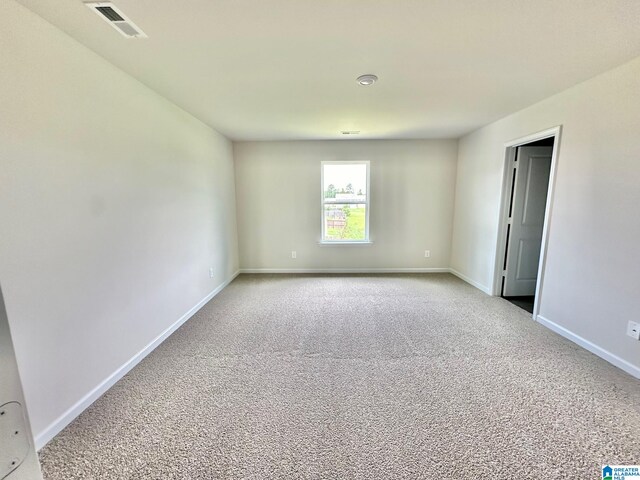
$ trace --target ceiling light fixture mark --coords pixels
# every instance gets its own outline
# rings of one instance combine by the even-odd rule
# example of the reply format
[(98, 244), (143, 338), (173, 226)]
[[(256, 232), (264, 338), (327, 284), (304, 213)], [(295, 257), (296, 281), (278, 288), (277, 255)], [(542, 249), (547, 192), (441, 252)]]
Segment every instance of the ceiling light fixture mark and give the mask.
[(374, 84), (378, 79), (379, 78), (375, 75), (371, 74), (366, 74), (359, 76), (357, 79), (358, 84), (362, 86), (369, 86)]

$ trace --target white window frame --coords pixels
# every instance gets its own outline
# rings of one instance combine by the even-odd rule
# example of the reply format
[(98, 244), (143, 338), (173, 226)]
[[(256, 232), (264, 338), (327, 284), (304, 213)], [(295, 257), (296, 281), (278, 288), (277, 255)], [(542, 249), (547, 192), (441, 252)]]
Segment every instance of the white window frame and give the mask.
[[(321, 238), (320, 243), (327, 245), (367, 245), (372, 243), (370, 239), (370, 227), (369, 223), (370, 211), (370, 161), (366, 160), (355, 160), (351, 161), (321, 161), (321, 200), (320, 204), (321, 212)], [(366, 202), (358, 201), (344, 201), (339, 203), (344, 204), (365, 204), (365, 240), (334, 240), (326, 239), (325, 225), (326, 225), (324, 216), (325, 212), (325, 204), (334, 202), (326, 202), (324, 195), (324, 165), (348, 165), (352, 164), (366, 165)]]

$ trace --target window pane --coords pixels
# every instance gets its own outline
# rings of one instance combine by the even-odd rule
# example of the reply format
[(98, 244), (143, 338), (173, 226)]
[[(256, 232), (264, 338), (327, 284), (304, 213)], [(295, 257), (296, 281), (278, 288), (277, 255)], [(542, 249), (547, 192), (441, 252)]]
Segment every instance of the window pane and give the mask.
[(366, 164), (325, 164), (323, 175), (324, 182), (323, 189), (325, 200), (340, 202), (341, 201), (358, 201), (366, 202), (366, 187), (367, 185)]
[(366, 204), (353, 204), (325, 203), (324, 208), (325, 234), (325, 240), (366, 241)]

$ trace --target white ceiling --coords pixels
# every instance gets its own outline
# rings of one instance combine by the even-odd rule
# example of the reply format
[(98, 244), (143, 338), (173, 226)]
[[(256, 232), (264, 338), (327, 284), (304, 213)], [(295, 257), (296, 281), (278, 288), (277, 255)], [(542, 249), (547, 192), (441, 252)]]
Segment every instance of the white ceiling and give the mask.
[[(115, 4), (150, 37), (142, 41), (123, 38), (79, 0), (17, 0), (145, 84), (233, 140), (341, 138), (340, 130), (361, 130), (360, 138), (424, 138), (457, 137), (640, 55), (640, 0), (159, 0), (115, 0)], [(367, 72), (381, 77), (373, 87), (359, 87), (354, 79)]]

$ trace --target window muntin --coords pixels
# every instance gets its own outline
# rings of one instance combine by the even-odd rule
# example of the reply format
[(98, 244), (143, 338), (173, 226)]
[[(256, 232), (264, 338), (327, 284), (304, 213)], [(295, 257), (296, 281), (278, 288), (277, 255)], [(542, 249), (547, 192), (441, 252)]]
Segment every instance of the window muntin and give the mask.
[(369, 242), (369, 161), (349, 162), (344, 162), (322, 162), (322, 241), (328, 243), (348, 243)]

